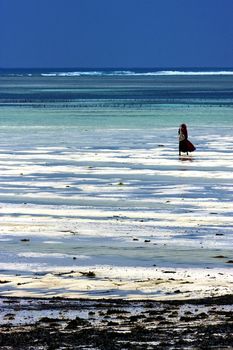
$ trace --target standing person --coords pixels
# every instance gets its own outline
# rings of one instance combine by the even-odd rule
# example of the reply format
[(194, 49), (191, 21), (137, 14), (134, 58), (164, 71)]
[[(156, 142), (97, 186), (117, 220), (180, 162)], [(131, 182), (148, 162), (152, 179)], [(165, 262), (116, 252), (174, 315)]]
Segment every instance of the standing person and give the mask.
[(195, 147), (188, 139), (188, 133), (186, 124), (181, 124), (179, 130), (178, 129), (179, 141), (179, 155), (181, 155), (181, 152), (187, 153), (188, 156), (188, 152), (196, 151), (194, 150), (196, 149)]

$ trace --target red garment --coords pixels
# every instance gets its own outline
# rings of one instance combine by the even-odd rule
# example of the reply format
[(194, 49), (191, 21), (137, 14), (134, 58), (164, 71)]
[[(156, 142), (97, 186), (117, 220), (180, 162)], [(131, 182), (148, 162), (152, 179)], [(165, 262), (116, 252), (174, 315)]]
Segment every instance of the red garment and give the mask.
[(195, 146), (188, 140), (186, 140), (186, 144), (187, 150), (188, 152), (192, 152), (196, 150)]

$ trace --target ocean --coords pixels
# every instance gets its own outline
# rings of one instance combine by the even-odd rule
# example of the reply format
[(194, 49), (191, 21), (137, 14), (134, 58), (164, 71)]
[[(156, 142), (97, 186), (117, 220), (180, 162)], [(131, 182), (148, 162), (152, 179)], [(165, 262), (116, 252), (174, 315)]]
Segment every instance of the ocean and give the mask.
[[(140, 278), (145, 282), (161, 275), (164, 269), (172, 269), (184, 279), (189, 273), (196, 284), (200, 275), (207, 279), (205, 272), (212, 271), (219, 284), (215, 285), (210, 281), (200, 290), (217, 295), (227, 291), (232, 283), (233, 204), (232, 200), (233, 188), (233, 69), (121, 69), (30, 69), (0, 70), (0, 239), (1, 243), (0, 262), (0, 277), (11, 282), (0, 284), (0, 295), (16, 295), (77, 296), (127, 296), (131, 295), (153, 297), (174, 293), (178, 285), (170, 286), (169, 282), (161, 289), (158, 285), (138, 286), (136, 282)], [(188, 156), (178, 157), (178, 128), (181, 123), (187, 123), (190, 140), (196, 145), (196, 151)], [(80, 270), (87, 271), (91, 270), (101, 277), (101, 285), (81, 284)], [(62, 278), (69, 270), (76, 274), (78, 286)], [(114, 280), (114, 286), (103, 282), (106, 276)], [(127, 282), (122, 288), (117, 286), (120, 277)], [(26, 281), (25, 287), (20, 286)]]

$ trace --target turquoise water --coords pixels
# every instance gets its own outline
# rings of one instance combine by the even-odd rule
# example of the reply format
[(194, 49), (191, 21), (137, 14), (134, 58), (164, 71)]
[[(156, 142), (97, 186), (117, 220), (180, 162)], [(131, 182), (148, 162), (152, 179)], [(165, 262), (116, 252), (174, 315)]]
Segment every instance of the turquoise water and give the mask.
[(56, 104), (56, 107), (50, 106), (48, 108), (16, 106), (0, 107), (0, 126), (3, 127), (46, 127), (59, 127), (67, 128), (72, 127), (95, 129), (93, 128), (135, 129), (140, 128), (144, 129), (151, 128), (178, 127), (183, 120), (191, 127), (212, 127), (233, 126), (232, 106), (210, 105), (184, 105), (180, 104), (166, 105), (150, 105), (150, 107), (129, 108), (118, 106), (114, 108), (99, 105), (92, 107), (91, 101), (85, 108), (77, 106), (76, 108), (69, 107), (68, 111), (65, 107)]
[(0, 75), (0, 127), (50, 127), (67, 128), (72, 127), (93, 129), (97, 128), (131, 129), (139, 128), (146, 129), (151, 128), (178, 127), (181, 122), (186, 122), (190, 127), (209, 126), (213, 127), (226, 126), (233, 126), (232, 110), (233, 106), (233, 75), (185, 76), (174, 75), (156, 76), (118, 75), (108, 76), (104, 75), (96, 76), (89, 75), (83, 76), (44, 76), (27, 72), (20, 75), (14, 74)]

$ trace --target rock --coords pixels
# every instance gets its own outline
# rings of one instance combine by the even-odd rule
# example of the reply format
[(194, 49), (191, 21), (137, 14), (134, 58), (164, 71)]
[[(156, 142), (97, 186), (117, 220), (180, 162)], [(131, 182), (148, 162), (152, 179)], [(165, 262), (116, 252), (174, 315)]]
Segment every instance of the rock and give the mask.
[(89, 325), (89, 322), (87, 320), (79, 318), (80, 317), (76, 317), (76, 319), (70, 321), (65, 328), (68, 329), (75, 329), (79, 326), (85, 326)]
[(80, 272), (80, 274), (82, 274), (84, 276), (94, 278), (92, 277), (96, 277), (96, 274), (92, 271), (88, 271), (90, 272)]
[(165, 273), (176, 273), (176, 271), (171, 271), (168, 270), (164, 271), (161, 272)]
[(64, 321), (56, 318), (43, 317), (37, 322), (44, 323), (51, 323), (61, 321), (59, 322)]

